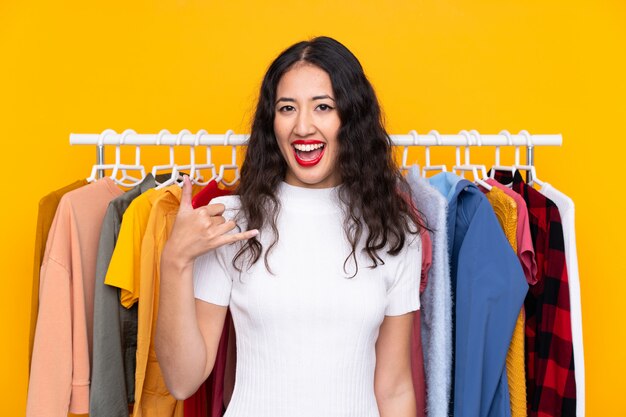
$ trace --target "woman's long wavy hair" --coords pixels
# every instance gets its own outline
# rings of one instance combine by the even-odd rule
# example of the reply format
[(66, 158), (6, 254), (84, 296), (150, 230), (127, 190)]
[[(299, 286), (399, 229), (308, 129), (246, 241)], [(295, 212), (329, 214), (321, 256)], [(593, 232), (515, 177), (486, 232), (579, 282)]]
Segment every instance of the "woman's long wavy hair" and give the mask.
[[(330, 37), (318, 37), (308, 41), (300, 42), (283, 51), (271, 64), (263, 80), (245, 157), (241, 170), (241, 178), (237, 191), (241, 200), (241, 214), (247, 221), (248, 229), (259, 229), (269, 225), (276, 238), (264, 254), (265, 267), (271, 272), (268, 256), (280, 236), (276, 225), (280, 204), (276, 196), (276, 190), (285, 177), (287, 166), (278, 146), (273, 127), (277, 86), (282, 76), (297, 63), (308, 63), (321, 68), (329, 75), (341, 124), (338, 134), (339, 152), (337, 166), (342, 181), (338, 194), (345, 207), (345, 234), (352, 248), (344, 263), (344, 272), (351, 257), (354, 261), (358, 273), (356, 251), (363, 234), (367, 232), (364, 250), (372, 261), (371, 268), (385, 263), (379, 252), (386, 248), (389, 255), (397, 255), (406, 243), (407, 234), (417, 234), (423, 225), (411, 201), (410, 187), (393, 161), (391, 141), (383, 125), (381, 110), (376, 95), (357, 58), (342, 44)], [(252, 238), (245, 243), (233, 259), (233, 265), (241, 272), (245, 258), (249, 266), (258, 261), (264, 248), (257, 238)]]

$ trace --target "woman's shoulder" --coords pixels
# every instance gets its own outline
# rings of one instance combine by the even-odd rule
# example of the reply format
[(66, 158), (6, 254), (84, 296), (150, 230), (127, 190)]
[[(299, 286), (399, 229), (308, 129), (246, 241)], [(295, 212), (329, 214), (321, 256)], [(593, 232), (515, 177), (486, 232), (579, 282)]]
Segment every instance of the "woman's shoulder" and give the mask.
[(209, 204), (223, 204), (226, 210), (239, 210), (241, 206), (241, 201), (239, 195), (228, 195), (216, 197), (211, 200)]
[(227, 196), (223, 196), (217, 197), (211, 200), (209, 204), (223, 204), (225, 208), (222, 215), (226, 221), (235, 220), (238, 226), (242, 227), (245, 223), (240, 214), (241, 210), (241, 201), (239, 195), (229, 195)]

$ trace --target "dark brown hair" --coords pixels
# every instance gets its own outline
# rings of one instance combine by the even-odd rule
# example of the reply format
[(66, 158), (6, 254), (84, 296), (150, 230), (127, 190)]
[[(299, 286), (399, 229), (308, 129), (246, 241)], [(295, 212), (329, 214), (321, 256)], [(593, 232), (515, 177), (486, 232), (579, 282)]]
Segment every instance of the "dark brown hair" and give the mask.
[[(273, 61), (263, 79), (237, 193), (240, 197), (242, 206), (241, 214), (245, 217), (249, 229), (259, 229), (268, 224), (276, 238), (265, 253), (264, 260), (267, 269), (271, 271), (268, 256), (280, 236), (275, 223), (281, 206), (275, 194), (287, 171), (287, 165), (279, 149), (273, 128), (277, 85), (283, 75), (297, 63), (305, 62), (319, 67), (329, 75), (341, 124), (338, 134), (339, 151), (338, 166), (342, 183), (339, 187), (339, 197), (345, 205), (345, 234), (353, 249), (344, 262), (344, 271), (349, 258), (353, 257), (358, 272), (356, 254), (357, 244), (367, 230), (364, 250), (372, 261), (371, 268), (385, 263), (378, 252), (386, 248), (389, 255), (397, 255), (405, 245), (407, 234), (417, 234), (423, 225), (410, 203), (411, 190), (393, 160), (391, 141), (383, 125), (380, 106), (372, 86), (366, 77), (359, 61), (344, 45), (329, 37), (318, 37), (308, 41), (300, 42), (286, 49)], [(250, 265), (257, 262), (264, 250), (257, 237), (247, 241), (235, 256), (233, 266), (242, 271), (244, 254)]]

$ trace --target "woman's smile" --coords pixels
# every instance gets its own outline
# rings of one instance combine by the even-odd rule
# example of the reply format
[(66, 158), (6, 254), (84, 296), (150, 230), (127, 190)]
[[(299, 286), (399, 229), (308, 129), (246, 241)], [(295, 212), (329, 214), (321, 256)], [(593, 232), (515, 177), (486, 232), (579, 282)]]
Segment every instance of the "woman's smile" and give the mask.
[(307, 167), (314, 166), (321, 161), (324, 154), (325, 147), (323, 142), (315, 140), (297, 140), (292, 143), (294, 150), (294, 156), (297, 162), (302, 166)]

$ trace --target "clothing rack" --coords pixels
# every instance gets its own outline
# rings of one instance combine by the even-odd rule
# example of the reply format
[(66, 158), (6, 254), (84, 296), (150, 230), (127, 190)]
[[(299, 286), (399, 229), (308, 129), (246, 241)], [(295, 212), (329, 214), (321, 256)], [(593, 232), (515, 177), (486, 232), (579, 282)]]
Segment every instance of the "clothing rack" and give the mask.
[[(157, 134), (139, 134), (129, 129), (121, 133), (108, 129), (99, 134), (70, 133), (70, 145), (97, 145), (97, 164), (104, 165), (104, 146), (110, 145), (157, 146), (245, 146), (250, 134), (235, 134), (231, 129), (224, 134), (210, 134), (205, 130), (200, 130), (195, 134), (185, 129), (176, 134), (163, 130)], [(506, 129), (497, 134), (481, 134), (475, 130), (463, 130), (456, 134), (441, 134), (434, 129), (424, 135), (411, 130), (408, 134), (394, 134), (390, 135), (393, 145), (407, 148), (413, 146), (431, 147), (452, 146), (457, 147), (457, 154), (460, 147), (500, 146), (526, 147), (526, 163), (530, 166), (534, 166), (534, 147), (539, 146), (562, 146), (562, 134), (529, 134), (525, 129), (516, 134), (510, 134)], [(530, 170), (527, 177), (528, 181), (532, 180)]]

